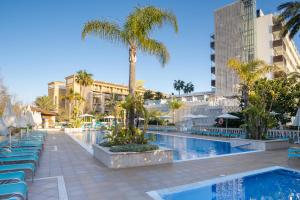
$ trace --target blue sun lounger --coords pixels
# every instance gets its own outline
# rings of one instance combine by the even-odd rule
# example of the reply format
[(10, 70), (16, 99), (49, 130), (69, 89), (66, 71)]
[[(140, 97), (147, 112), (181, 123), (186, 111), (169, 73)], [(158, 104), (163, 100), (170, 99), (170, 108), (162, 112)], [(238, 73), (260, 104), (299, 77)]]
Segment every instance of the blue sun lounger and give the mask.
[(288, 150), (288, 158), (300, 158), (300, 147), (290, 147)]
[(28, 190), (27, 186), (25, 182), (21, 182), (17, 183), (5, 184), (0, 185), (0, 199), (19, 199), (26, 200), (28, 195)]
[(4, 184), (20, 182), (24, 182), (25, 180), (25, 173), (22, 171), (16, 171), (14, 172), (0, 173), (0, 184)]
[(30, 172), (32, 180), (33, 182), (33, 177), (35, 173), (35, 169), (36, 169), (35, 165), (31, 163), (26, 163), (22, 164), (18, 164), (4, 165), (0, 165), (0, 173), (9, 172), (21, 171)]
[(37, 152), (25, 152), (19, 151), (21, 152), (0, 152), (0, 158), (5, 157), (13, 157), (28, 156), (34, 156), (38, 158), (39, 158), (39, 153)]
[(36, 165), (37, 167), (39, 160), (38, 158), (39, 157), (31, 155), (33, 156), (22, 156), (6, 157), (0, 157), (0, 163), (5, 164), (10, 164), (27, 163), (32, 163)]

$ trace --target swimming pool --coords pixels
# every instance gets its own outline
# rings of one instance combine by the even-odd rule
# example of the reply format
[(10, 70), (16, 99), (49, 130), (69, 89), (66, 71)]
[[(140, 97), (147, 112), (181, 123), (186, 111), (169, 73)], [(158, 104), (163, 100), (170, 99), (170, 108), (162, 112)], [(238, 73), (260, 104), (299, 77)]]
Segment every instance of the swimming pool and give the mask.
[(189, 160), (205, 158), (233, 154), (250, 152), (254, 150), (245, 149), (237, 147), (232, 147), (230, 142), (202, 139), (191, 137), (178, 136), (162, 134), (149, 134), (145, 136), (151, 140), (151, 143), (155, 144), (161, 147), (169, 148), (173, 150), (173, 159), (176, 161)]
[(156, 191), (147, 192), (153, 199), (158, 200), (227, 200), (229, 199), (238, 200), (296, 200), (300, 199), (300, 172), (294, 170), (276, 166), (276, 167), (265, 168), (260, 170), (251, 171), (244, 173), (227, 176), (210, 180), (192, 184)]
[[(176, 136), (173, 135), (148, 133), (145, 137), (149, 138), (150, 142), (159, 146), (162, 147), (168, 148), (173, 150), (173, 161), (182, 161), (198, 159), (220, 156), (224, 156), (243, 153), (254, 152), (254, 150), (245, 149), (237, 147), (232, 147), (231, 143), (222, 141), (211, 140), (195, 138), (194, 137)], [(85, 131), (81, 133), (69, 133), (69, 135), (81, 145), (85, 149), (92, 154), (93, 152), (92, 148), (92, 144), (98, 144), (102, 142), (105, 133), (97, 131)]]

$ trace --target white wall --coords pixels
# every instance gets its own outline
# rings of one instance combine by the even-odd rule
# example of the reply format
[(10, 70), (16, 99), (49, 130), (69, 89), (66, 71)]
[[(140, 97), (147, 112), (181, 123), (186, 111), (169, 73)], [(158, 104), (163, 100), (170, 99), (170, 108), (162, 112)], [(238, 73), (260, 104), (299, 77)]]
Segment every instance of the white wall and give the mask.
[(257, 29), (256, 36), (256, 59), (262, 60), (264, 61), (268, 64), (272, 64), (273, 62), (273, 43), (272, 45), (273, 39), (272, 29), (273, 23), (273, 19), (272, 21), (273, 15), (271, 14), (263, 16), (262, 16), (256, 19), (256, 25)]

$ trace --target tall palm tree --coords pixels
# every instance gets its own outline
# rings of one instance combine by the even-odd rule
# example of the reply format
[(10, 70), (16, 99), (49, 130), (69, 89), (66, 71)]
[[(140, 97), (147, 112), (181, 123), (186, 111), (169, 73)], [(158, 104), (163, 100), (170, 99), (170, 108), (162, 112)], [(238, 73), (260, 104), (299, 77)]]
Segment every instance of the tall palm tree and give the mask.
[(174, 80), (173, 86), (176, 91), (178, 91), (180, 97), (180, 91), (184, 89), (185, 83), (184, 81), (180, 80)]
[(184, 93), (190, 93), (194, 91), (194, 86), (192, 82), (190, 82), (186, 84), (183, 89)]
[[(89, 73), (85, 70), (81, 70), (79, 71), (78, 71), (75, 77), (75, 81), (80, 85), (80, 96), (81, 94), (82, 98), (86, 98), (84, 97), (85, 95), (85, 91), (86, 87), (87, 87), (92, 85), (94, 81), (92, 77), (93, 77), (93, 74)], [(83, 112), (83, 107), (82, 110)]]
[[(150, 37), (151, 32), (156, 28), (161, 28), (164, 24), (169, 23), (172, 25), (176, 32), (178, 32), (178, 28), (176, 16), (170, 12), (152, 6), (140, 7), (135, 8), (133, 12), (131, 12), (127, 18), (122, 28), (116, 23), (104, 20), (95, 20), (87, 22), (84, 26), (82, 33), (82, 38), (85, 39), (87, 35), (94, 35), (100, 37), (101, 39), (105, 39), (109, 40), (113, 42), (117, 42), (122, 44), (129, 49), (129, 93), (131, 96), (135, 96), (136, 85), (135, 74), (136, 62), (136, 58), (137, 50), (140, 50), (151, 55), (155, 55), (159, 60), (163, 66), (168, 62), (169, 58), (169, 54), (166, 46), (162, 43), (151, 38)], [(134, 124), (135, 110), (134, 108), (129, 111), (129, 127), (132, 133), (134, 133)]]
[(279, 22), (284, 24), (281, 33), (284, 37), (285, 36), (288, 34), (290, 38), (293, 38), (298, 32), (300, 28), (300, 2), (298, 1), (291, 1), (282, 4), (278, 6), (277, 10), (282, 12), (281, 13), (279, 16)]
[(55, 106), (53, 101), (51, 97), (47, 96), (39, 96), (41, 97), (37, 97), (34, 103), (35, 103), (36, 106), (41, 109), (47, 111), (51, 111), (55, 110)]
[(272, 65), (268, 65), (263, 62), (264, 61), (258, 60), (254, 60), (247, 63), (248, 62), (242, 62), (238, 60), (234, 59), (230, 59), (228, 62), (228, 67), (234, 71), (238, 76), (239, 77), (242, 94), (242, 99), (244, 103), (244, 107), (247, 107), (249, 104), (249, 92), (252, 88), (255, 82), (261, 78), (267, 75), (267, 73), (273, 72), (278, 70), (278, 67)]

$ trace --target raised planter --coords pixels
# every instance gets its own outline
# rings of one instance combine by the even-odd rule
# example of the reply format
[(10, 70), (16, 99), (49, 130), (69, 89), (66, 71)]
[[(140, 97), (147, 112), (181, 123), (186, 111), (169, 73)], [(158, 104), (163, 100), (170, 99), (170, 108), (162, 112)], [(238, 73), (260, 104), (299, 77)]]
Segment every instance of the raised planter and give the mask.
[(96, 144), (93, 144), (93, 152), (94, 158), (95, 158), (101, 162), (109, 168), (125, 168), (143, 166), (155, 165), (159, 164), (172, 163), (173, 161), (173, 152), (171, 149), (161, 148), (157, 150), (144, 152), (111, 152), (110, 153), (109, 148), (100, 146)]
[(76, 133), (84, 131), (82, 129), (82, 128), (64, 128), (64, 132), (67, 133)]
[(265, 151), (269, 150), (286, 149), (289, 147), (289, 141), (287, 140), (282, 139), (272, 140), (258, 140), (242, 139), (234, 138), (229, 141), (233, 147), (239, 146), (243, 146), (243, 148), (261, 150)]

